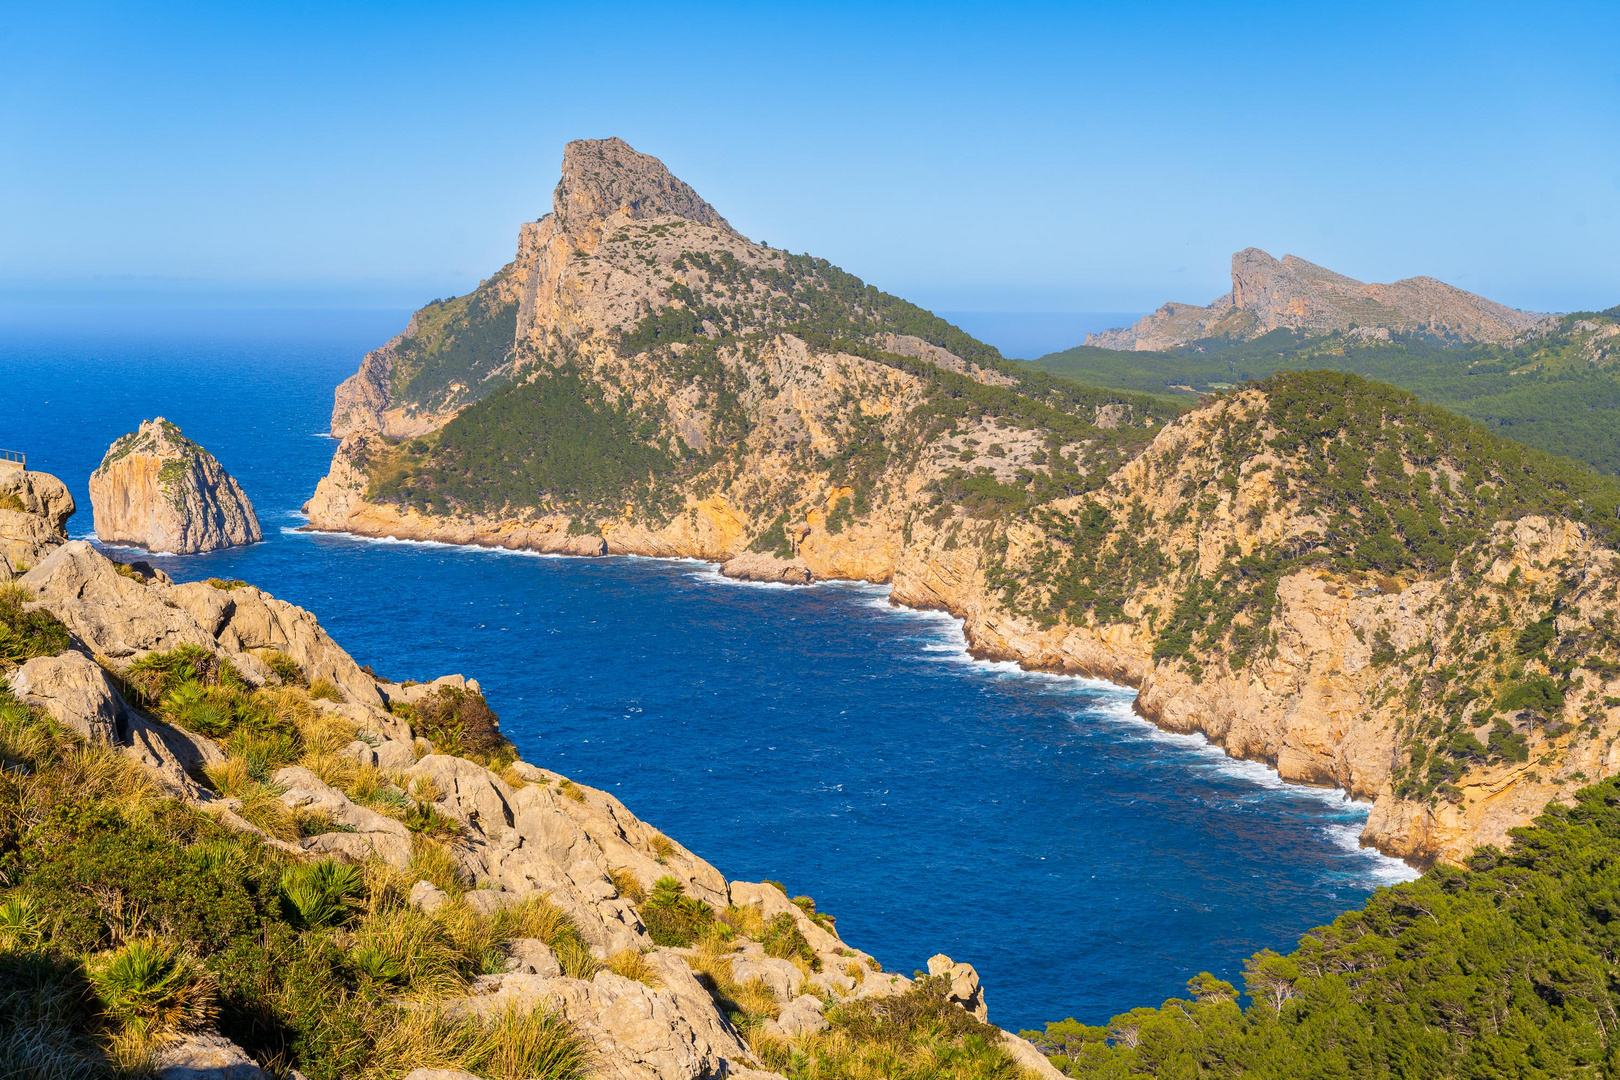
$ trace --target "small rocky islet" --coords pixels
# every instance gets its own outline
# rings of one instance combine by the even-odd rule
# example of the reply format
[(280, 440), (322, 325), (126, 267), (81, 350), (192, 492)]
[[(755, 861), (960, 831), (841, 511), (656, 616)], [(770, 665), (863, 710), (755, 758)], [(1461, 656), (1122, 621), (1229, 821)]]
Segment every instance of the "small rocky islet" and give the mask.
[(156, 552), (185, 555), (260, 542), (263, 534), (252, 504), (238, 483), (205, 448), (185, 437), (178, 426), (159, 416), (113, 442), (89, 482), (96, 537), (104, 543), (134, 545)]

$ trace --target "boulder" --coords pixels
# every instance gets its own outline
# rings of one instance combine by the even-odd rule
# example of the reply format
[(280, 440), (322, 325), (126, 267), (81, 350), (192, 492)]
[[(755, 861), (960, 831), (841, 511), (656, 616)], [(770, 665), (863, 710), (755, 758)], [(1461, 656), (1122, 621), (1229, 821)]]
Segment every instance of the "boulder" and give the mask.
[(449, 895), (442, 890), (427, 881), (419, 881), (412, 886), (409, 895), (409, 904), (427, 913), (431, 914), (449, 900)]
[(984, 1000), (984, 994), (976, 970), (969, 964), (955, 962), (946, 954), (937, 954), (928, 960), (928, 972), (931, 977), (944, 977), (949, 980), (948, 997), (982, 1022), (987, 1019), (987, 1007)]
[(779, 1002), (785, 1005), (797, 998), (804, 984), (804, 974), (790, 961), (772, 957), (754, 958), (740, 956), (732, 959), (732, 980), (741, 986), (757, 979), (769, 987)]
[(803, 995), (794, 999), (775, 1020), (768, 1020), (764, 1026), (767, 1031), (782, 1038), (792, 1039), (826, 1030), (831, 1026), (823, 1014), (823, 1005), (820, 999), (809, 995)]
[(125, 543), (172, 554), (188, 554), (259, 542), (263, 535), (252, 505), (243, 490), (208, 451), (184, 436), (176, 425), (158, 416), (113, 443), (89, 481), (96, 534), (103, 543)]
[(216, 1034), (193, 1033), (185, 1037), (182, 1041), (159, 1050), (153, 1059), (153, 1073), (161, 1080), (271, 1080), (270, 1076), (241, 1048), (223, 1036)]
[(65, 522), (76, 511), (74, 501), (66, 486), (57, 478), (49, 474), (14, 468), (0, 468), (0, 584), (8, 580), (43, 560), (50, 552), (67, 540)]
[(405, 771), (409, 776), (429, 779), (443, 795), (437, 804), (441, 810), (465, 824), (474, 825), (487, 837), (497, 838), (513, 825), (514, 818), (510, 803), (513, 793), (505, 783), (484, 767), (460, 757), (442, 754), (430, 754), (417, 761)]
[(741, 580), (793, 584), (811, 584), (815, 579), (813, 572), (804, 560), (796, 556), (787, 559), (768, 553), (748, 551), (738, 555), (721, 564), (720, 572), (727, 577)]
[(20, 579), (19, 584), (49, 610), (98, 656), (119, 661), (188, 644), (218, 653), (219, 643), (181, 607), (164, 603), (168, 587), (119, 574), (114, 563), (84, 541), (69, 541), (56, 549)]
[(67, 652), (57, 656), (32, 658), (11, 674), (9, 680), (12, 692), (25, 703), (41, 709), (62, 725), (74, 731), (91, 743), (109, 746), (118, 742), (128, 709), (102, 669), (89, 658), (78, 652)]
[(411, 858), (411, 833), (401, 822), (350, 800), (343, 792), (323, 782), (310, 770), (301, 766), (287, 766), (274, 775), (275, 784), (285, 788), (279, 800), (289, 808), (318, 811), (329, 815), (334, 822), (354, 831), (325, 833), (306, 838), (301, 845), (305, 850), (321, 854), (341, 854), (358, 860), (375, 855), (400, 868), (408, 866)]
[[(215, 633), (220, 644), (234, 654), (267, 648), (284, 653), (296, 662), (310, 681), (325, 679), (339, 687), (348, 703), (382, 709), (383, 699), (374, 680), (327, 634), (311, 612), (275, 598), (254, 587), (248, 586), (220, 592), (229, 602)], [(186, 599), (176, 595), (176, 603)]]
[(547, 978), (559, 977), (563, 973), (560, 964), (550, 947), (538, 939), (520, 938), (507, 943), (507, 971), (523, 974), (532, 974)]

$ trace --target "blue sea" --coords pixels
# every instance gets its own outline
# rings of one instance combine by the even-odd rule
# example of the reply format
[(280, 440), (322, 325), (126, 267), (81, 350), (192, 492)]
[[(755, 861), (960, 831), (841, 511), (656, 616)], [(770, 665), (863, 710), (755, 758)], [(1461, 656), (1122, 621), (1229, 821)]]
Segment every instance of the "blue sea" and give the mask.
[(215, 453), (255, 501), (267, 539), (254, 547), (205, 556), (152, 559), (179, 580), (239, 576), (309, 609), (356, 659), (397, 680), (459, 672), (478, 679), (524, 758), (604, 789), (735, 879), (778, 879), (834, 915), (844, 938), (907, 974), (941, 951), (979, 968), (993, 1021), (1015, 1030), (1070, 1016), (1095, 1024), (1138, 1005), (1157, 1005), (1203, 969), (1236, 981), (1244, 958), (1264, 946), (1285, 951), (1304, 933), (1414, 872), (1355, 844), (1368, 808), (1330, 791), (1285, 785), (1261, 765), (1232, 761), (1200, 738), (1163, 734), (1131, 714), (1132, 692), (1106, 683), (1040, 674), (972, 660), (953, 619), (891, 607), (884, 588), (840, 583), (800, 588), (731, 584), (704, 563), (623, 558), (584, 560), (302, 533), (299, 509), (329, 464), (331, 392), (366, 352), (404, 327), (405, 312), (129, 312), (0, 321), (0, 444), (68, 482), (80, 506), (69, 532), (91, 536), (87, 479), (111, 440), (160, 413)]

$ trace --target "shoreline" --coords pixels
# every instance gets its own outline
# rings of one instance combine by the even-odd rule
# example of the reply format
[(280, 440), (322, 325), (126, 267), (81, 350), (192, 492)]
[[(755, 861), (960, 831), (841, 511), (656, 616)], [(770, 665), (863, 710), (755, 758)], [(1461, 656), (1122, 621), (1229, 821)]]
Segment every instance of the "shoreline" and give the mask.
[[(591, 555), (488, 543), (449, 541), (418, 537), (376, 536), (346, 530), (318, 528), (308, 524), (308, 514), (298, 513), (306, 524), (282, 530), (284, 534), (328, 535), (365, 543), (409, 544), (541, 558), (598, 560), (616, 558), (695, 564), (712, 568), (716, 583), (767, 589), (801, 589), (824, 585), (863, 586), (884, 590), (885, 603), (890, 609), (917, 614), (937, 613), (954, 621), (963, 639), (965, 653), (973, 663), (988, 665), (1011, 664), (1019, 673), (1096, 682), (1131, 693), (1130, 715), (1166, 737), (1204, 740), (1202, 745), (1218, 750), (1226, 760), (1262, 766), (1267, 776), (1286, 789), (1317, 792), (1336, 792), (1347, 802), (1372, 808), (1373, 800), (1355, 798), (1347, 788), (1332, 784), (1311, 784), (1282, 778), (1275, 761), (1235, 754), (1205, 731), (1181, 731), (1163, 725), (1140, 708), (1141, 688), (1100, 675), (1027, 664), (1017, 657), (998, 655), (974, 643), (966, 618), (944, 607), (900, 603), (892, 598), (893, 581), (881, 582), (864, 578), (826, 577), (807, 583), (764, 581), (730, 577), (721, 573), (722, 562), (691, 555), (650, 555), (631, 552), (609, 552)], [(1358, 850), (1369, 851), (1421, 874), (1429, 865), (1383, 851), (1374, 844), (1364, 843), (1357, 834)]]

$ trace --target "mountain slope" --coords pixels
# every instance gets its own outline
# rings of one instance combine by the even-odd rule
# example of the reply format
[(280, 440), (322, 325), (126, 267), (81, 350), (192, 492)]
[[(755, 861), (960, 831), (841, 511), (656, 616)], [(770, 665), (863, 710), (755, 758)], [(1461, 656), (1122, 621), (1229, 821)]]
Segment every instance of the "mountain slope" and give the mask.
[(1378, 329), (1451, 341), (1505, 341), (1536, 326), (1546, 316), (1512, 309), (1426, 276), (1406, 279), (1389, 284), (1366, 284), (1287, 254), (1280, 262), (1258, 248), (1247, 248), (1232, 255), (1232, 290), (1206, 306), (1170, 302), (1132, 326), (1088, 335), (1084, 345), (1115, 350), (1160, 351), (1210, 338), (1250, 340), (1280, 329), (1314, 333)]
[(1082, 346), (1029, 361), (1031, 367), (1094, 385), (1177, 396), (1190, 404), (1199, 397), (1283, 370), (1326, 369), (1357, 373), (1393, 384), (1475, 420), (1502, 435), (1546, 451), (1575, 457), (1609, 473), (1620, 473), (1620, 308), (1598, 313), (1577, 313), (1551, 318), (1506, 343), (1447, 344), (1417, 335), (1351, 332), (1311, 336), (1281, 329), (1250, 341), (1208, 340), (1162, 352), (1113, 350)]
[[(1421, 862), (1462, 859), (1478, 842), (1498, 841), (1572, 784), (1615, 772), (1606, 741), (1620, 732), (1620, 663), (1608, 658), (1617, 484), (1358, 377), (1280, 375), (1177, 417), (1163, 399), (1082, 388), (1002, 361), (994, 349), (810, 256), (761, 247), (721, 226), (664, 214), (660, 194), (674, 187), (628, 148), (570, 143), (555, 211), (524, 231), (518, 259), (480, 288), (490, 298), (502, 289), (518, 304), (511, 348), (442, 391), (413, 395), (389, 364), (412, 349), (442, 302), (413, 318), (412, 329), (339, 394), (336, 416), (358, 419), (307, 507), (312, 528), (586, 554), (693, 556), (723, 562), (723, 573), (765, 580), (804, 582), (833, 576), (891, 583), (895, 602), (959, 615), (976, 654), (1139, 686), (1138, 710), (1165, 727), (1204, 732), (1238, 756), (1268, 761), (1287, 779), (1338, 786), (1377, 800), (1364, 840)], [(632, 175), (613, 181), (617, 207), (602, 217), (563, 221), (576, 201), (600, 209), (615, 200), (576, 193), (594, 161), (624, 159)]]

